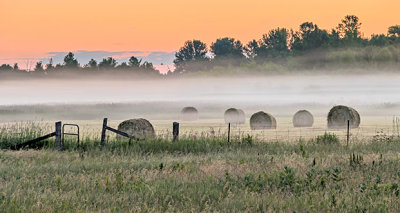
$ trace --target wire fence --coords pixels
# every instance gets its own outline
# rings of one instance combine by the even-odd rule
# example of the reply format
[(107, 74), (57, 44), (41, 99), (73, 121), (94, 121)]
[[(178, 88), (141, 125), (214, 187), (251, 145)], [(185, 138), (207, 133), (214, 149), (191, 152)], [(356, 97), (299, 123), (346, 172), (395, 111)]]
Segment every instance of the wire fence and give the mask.
[[(391, 124), (367, 125), (361, 125), (357, 128), (350, 128), (348, 133), (347, 128), (339, 129), (333, 129), (326, 127), (293, 127), (291, 123), (278, 123), (278, 127), (275, 129), (255, 130), (251, 130), (249, 126), (245, 124), (235, 125), (231, 125), (230, 130), (230, 138), (233, 140), (240, 140), (245, 137), (250, 136), (257, 140), (269, 142), (276, 141), (282, 141), (287, 142), (298, 141), (302, 139), (309, 140), (326, 133), (334, 134), (342, 141), (346, 141), (348, 136), (350, 141), (362, 141), (374, 139), (381, 140), (392, 137), (396, 137), (400, 138), (400, 120), (397, 116)], [(203, 138), (228, 138), (228, 124), (220, 123), (221, 124), (212, 123), (208, 124), (188, 123), (180, 123), (180, 138), (190, 138), (194, 139)], [(172, 138), (172, 123), (170, 128), (157, 129), (156, 133), (158, 137), (168, 139)]]
[[(272, 142), (278, 141), (285, 142), (295, 142), (301, 140), (310, 140), (326, 133), (330, 133), (334, 134), (342, 141), (346, 141), (348, 132), (346, 128), (340, 129), (333, 129), (327, 128), (325, 123), (320, 122), (311, 127), (293, 127), (292, 122), (277, 122), (277, 129), (255, 130), (251, 130), (249, 123), (241, 124), (232, 124), (230, 130), (230, 137), (233, 141), (242, 139), (250, 136), (259, 141)], [(379, 122), (375, 125), (367, 124), (362, 124), (357, 128), (351, 128), (349, 132), (349, 139), (351, 142), (371, 140), (384, 140), (396, 137), (400, 139), (400, 116), (394, 116), (391, 123), (388, 118), (384, 122)], [(179, 138), (199, 139), (206, 138), (228, 138), (228, 125), (222, 120), (199, 120), (190, 122), (180, 122), (179, 129)], [(11, 134), (17, 137), (22, 134), (37, 129), (41, 132), (48, 132), (53, 128), (53, 124), (48, 122), (24, 123), (0, 124), (0, 134)], [(95, 140), (100, 140), (101, 130), (101, 122), (93, 121), (81, 121), (82, 132), (80, 137)], [(172, 125), (173, 121), (156, 121), (154, 126), (156, 137), (172, 141), (173, 137)], [(111, 121), (109, 126), (117, 127), (120, 121)], [(108, 134), (108, 137), (113, 138), (117, 136), (114, 134)]]

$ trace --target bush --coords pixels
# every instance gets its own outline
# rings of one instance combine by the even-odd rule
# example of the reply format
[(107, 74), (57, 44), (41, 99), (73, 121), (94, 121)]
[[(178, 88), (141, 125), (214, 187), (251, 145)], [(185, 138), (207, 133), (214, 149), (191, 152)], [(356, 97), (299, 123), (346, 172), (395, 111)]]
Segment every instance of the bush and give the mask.
[(325, 132), (324, 135), (317, 136), (315, 140), (317, 142), (315, 143), (322, 144), (337, 144), (339, 143), (339, 139), (336, 134), (332, 133)]

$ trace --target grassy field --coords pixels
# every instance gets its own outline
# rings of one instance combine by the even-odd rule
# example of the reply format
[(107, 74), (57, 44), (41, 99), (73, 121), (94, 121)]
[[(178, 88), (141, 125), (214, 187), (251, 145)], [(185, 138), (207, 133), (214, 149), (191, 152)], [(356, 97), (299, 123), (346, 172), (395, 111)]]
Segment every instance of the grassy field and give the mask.
[[(237, 212), (241, 211), (326, 212), (400, 212), (399, 196), (400, 192), (400, 140), (395, 136), (377, 134), (367, 140), (352, 141), (348, 148), (345, 142), (333, 133), (322, 133), (306, 139), (300, 137), (295, 141), (265, 141), (251, 135), (244, 134), (239, 137), (234, 137), (232, 142), (228, 144), (224, 134), (182, 137), (180, 141), (175, 143), (170, 142), (170, 138), (161, 137), (157, 139), (130, 143), (125, 140), (116, 141), (114, 137), (109, 138), (104, 149), (100, 150), (96, 124), (86, 124), (93, 127), (93, 133), (88, 132), (82, 136), (83, 145), (76, 149), (76, 142), (71, 138), (66, 141), (65, 151), (57, 152), (54, 148), (54, 138), (42, 143), (34, 149), (15, 151), (8, 150), (5, 144), (16, 143), (51, 131), (54, 127), (50, 124), (11, 124), (3, 125), (0, 137), (0, 145), (4, 148), (0, 152), (0, 212), (55, 212), (99, 211), (110, 212), (164, 211), (193, 212), (206, 211)], [(170, 124), (166, 121), (156, 123), (156, 129)], [(12, 129), (20, 134), (10, 134)]]

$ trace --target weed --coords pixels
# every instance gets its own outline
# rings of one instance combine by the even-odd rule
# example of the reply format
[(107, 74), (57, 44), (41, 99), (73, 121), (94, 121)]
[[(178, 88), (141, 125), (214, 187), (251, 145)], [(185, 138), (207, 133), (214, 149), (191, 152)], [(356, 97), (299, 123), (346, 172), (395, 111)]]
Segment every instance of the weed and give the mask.
[(247, 136), (242, 138), (242, 143), (249, 145), (253, 145), (254, 143), (254, 141), (253, 136), (252, 136), (249, 134), (247, 134)]
[(315, 140), (317, 144), (337, 144), (339, 143), (339, 139), (336, 134), (327, 132), (325, 132), (324, 135), (317, 136)]
[(307, 156), (306, 153), (306, 152), (303, 145), (301, 143), (299, 149), (303, 158), (305, 158)]
[(354, 153), (350, 154), (349, 162), (351, 167), (354, 167), (361, 166), (363, 161), (363, 156), (359, 154), (355, 154)]
[(373, 136), (372, 141), (378, 143), (384, 143), (393, 142), (395, 138), (394, 136), (390, 136), (386, 134), (383, 130), (381, 130), (377, 132), (376, 135)]

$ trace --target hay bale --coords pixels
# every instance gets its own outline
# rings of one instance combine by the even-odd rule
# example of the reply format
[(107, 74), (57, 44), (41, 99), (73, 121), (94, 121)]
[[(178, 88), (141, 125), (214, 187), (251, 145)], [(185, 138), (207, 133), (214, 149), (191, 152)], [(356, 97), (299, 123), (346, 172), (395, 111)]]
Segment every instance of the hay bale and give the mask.
[[(137, 119), (132, 119), (124, 121), (118, 125), (118, 130), (119, 130), (128, 134), (129, 135), (139, 139), (150, 138), (156, 137), (155, 136), (155, 132), (153, 126), (148, 120), (141, 118)], [(119, 136), (120, 139), (123, 136)]]
[(241, 109), (237, 109), (239, 112), (239, 124), (244, 124), (246, 119), (244, 111)]
[(312, 127), (314, 122), (314, 120), (313, 116), (309, 111), (305, 110), (299, 110), (298, 113), (297, 111), (293, 117), (293, 126), (296, 127)]
[(250, 121), (250, 127), (252, 130), (271, 129), (276, 129), (277, 125), (276, 123), (276, 119), (271, 115), (262, 111), (255, 113), (251, 116)]
[(240, 118), (240, 113), (238, 109), (234, 108), (230, 108), (226, 110), (224, 114), (225, 123), (228, 124), (228, 123), (235, 124), (239, 124), (241, 119)]
[(358, 112), (354, 109), (350, 107), (341, 105), (339, 105), (334, 107), (329, 111), (327, 119), (328, 124), (328, 128), (336, 129), (340, 129), (347, 128), (347, 120), (350, 120), (350, 128), (358, 128), (360, 124), (360, 116)]
[(188, 107), (184, 107), (181, 111), (181, 120), (186, 121), (191, 121), (198, 120), (198, 111), (195, 107), (191, 107), (192, 106)]

